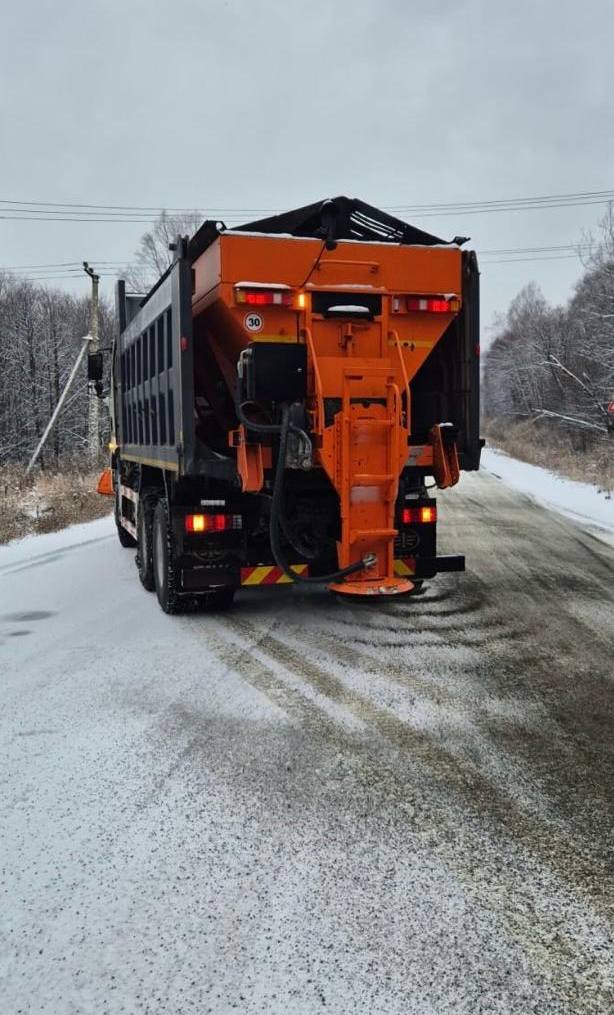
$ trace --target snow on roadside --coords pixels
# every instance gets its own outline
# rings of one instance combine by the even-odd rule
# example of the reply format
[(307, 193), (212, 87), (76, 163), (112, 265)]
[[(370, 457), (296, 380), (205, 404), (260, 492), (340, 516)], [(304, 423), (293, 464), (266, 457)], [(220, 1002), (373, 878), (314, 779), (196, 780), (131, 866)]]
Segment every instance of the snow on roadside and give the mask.
[(587, 527), (602, 530), (614, 536), (614, 497), (590, 484), (567, 479), (545, 469), (513, 458), (501, 451), (486, 446), (482, 451), (481, 468), (495, 476), (514, 489), (531, 496), (540, 503)]
[(101, 518), (69, 526), (60, 530), (42, 534), (38, 533), (32, 533), (0, 546), (0, 568), (2, 569), (29, 559), (34, 556), (52, 555), (67, 548), (108, 537), (115, 534), (115, 525), (112, 513)]

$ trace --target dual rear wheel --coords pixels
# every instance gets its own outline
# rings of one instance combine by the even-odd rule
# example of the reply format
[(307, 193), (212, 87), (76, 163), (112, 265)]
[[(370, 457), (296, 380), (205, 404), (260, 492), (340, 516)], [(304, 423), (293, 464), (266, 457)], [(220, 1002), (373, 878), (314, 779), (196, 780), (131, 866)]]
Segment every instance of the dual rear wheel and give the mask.
[(168, 504), (165, 496), (155, 491), (143, 491), (140, 496), (137, 523), (138, 540), (136, 561), (140, 580), (146, 590), (155, 591), (161, 608), (165, 613), (172, 614), (187, 612), (221, 610), (229, 608), (232, 604), (235, 591), (233, 587), (214, 588), (199, 594), (181, 592), (181, 570), (176, 561), (176, 552)]

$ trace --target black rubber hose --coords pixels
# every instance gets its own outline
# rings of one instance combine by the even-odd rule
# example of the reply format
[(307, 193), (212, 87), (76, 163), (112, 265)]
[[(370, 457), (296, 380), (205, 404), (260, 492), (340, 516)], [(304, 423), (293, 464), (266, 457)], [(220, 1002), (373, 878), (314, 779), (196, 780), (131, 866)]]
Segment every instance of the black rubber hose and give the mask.
[(296, 573), (285, 560), (281, 548), (280, 533), (281, 519), (283, 512), (283, 477), (285, 466), (288, 433), (290, 428), (289, 409), (288, 405), (283, 405), (277, 464), (275, 474), (270, 516), (270, 542), (273, 555), (277, 564), (289, 578), (299, 583), (314, 584), (340, 580), (347, 576), (362, 570), (367, 566), (368, 562), (363, 560), (327, 575), (308, 577)]
[(249, 420), (243, 410), (243, 404), (241, 403), (238, 390), (235, 397), (235, 409), (238, 420), (246, 429), (250, 429), (258, 433), (271, 434), (280, 432), (280, 424), (264, 424)]
[[(238, 419), (246, 429), (249, 428), (258, 433), (268, 434), (279, 433), (281, 429), (281, 424), (263, 424), (250, 421), (244, 413), (243, 404), (240, 400), (238, 385), (235, 397), (235, 408)], [(288, 524), (283, 509), (279, 515), (279, 522), (286, 538), (297, 551), (300, 555), (312, 559), (315, 555), (310, 549), (292, 539)], [(290, 423), (290, 428), (296, 433), (300, 434), (307, 440), (307, 436), (304, 431)]]
[[(244, 411), (243, 403), (241, 403), (238, 390), (235, 397), (235, 410), (239, 421), (246, 429), (250, 429), (257, 433), (270, 434), (279, 433), (281, 430), (281, 424), (264, 424), (249, 420)], [(307, 435), (303, 429), (290, 422), (289, 429), (298, 434), (308, 441)]]

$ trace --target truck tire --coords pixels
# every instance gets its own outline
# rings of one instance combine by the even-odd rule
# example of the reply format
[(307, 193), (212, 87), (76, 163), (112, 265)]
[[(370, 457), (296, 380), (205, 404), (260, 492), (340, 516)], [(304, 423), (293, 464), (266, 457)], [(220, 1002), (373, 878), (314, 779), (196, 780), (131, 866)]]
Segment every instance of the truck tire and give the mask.
[(140, 582), (147, 591), (154, 592), (155, 586), (153, 563), (153, 517), (158, 497), (157, 493), (149, 491), (143, 491), (139, 498), (139, 506), (137, 520), (137, 548), (136, 561)]
[(177, 590), (180, 584), (179, 570), (175, 563), (175, 555), (167, 499), (163, 497), (158, 500), (153, 513), (152, 554), (155, 589), (159, 604), (164, 612), (168, 614), (176, 614), (190, 607), (190, 603), (183, 601)]
[(122, 526), (120, 521), (119, 500), (119, 483), (116, 488), (114, 513), (119, 543), (122, 547), (134, 549), (137, 545), (137, 540)]

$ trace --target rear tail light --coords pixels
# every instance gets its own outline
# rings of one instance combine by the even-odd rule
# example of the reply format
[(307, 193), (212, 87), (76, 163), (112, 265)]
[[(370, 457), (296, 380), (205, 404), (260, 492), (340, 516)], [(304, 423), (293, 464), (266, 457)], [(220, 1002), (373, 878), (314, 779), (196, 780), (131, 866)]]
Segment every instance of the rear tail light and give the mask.
[(218, 532), (242, 528), (242, 515), (212, 514), (189, 514), (185, 516), (185, 532), (191, 534), (197, 534), (207, 532)]
[(235, 288), (235, 298), (237, 303), (254, 306), (277, 305), (281, 306), (292, 307), (293, 303), (293, 299), (292, 292), (287, 290)]
[(433, 523), (437, 521), (437, 510), (436, 505), (422, 505), (417, 507), (404, 507), (402, 514), (402, 523), (405, 525), (419, 523), (417, 524)]
[(408, 296), (406, 302), (407, 310), (413, 312), (448, 313), (456, 313), (460, 308), (460, 300), (456, 297), (428, 296)]

